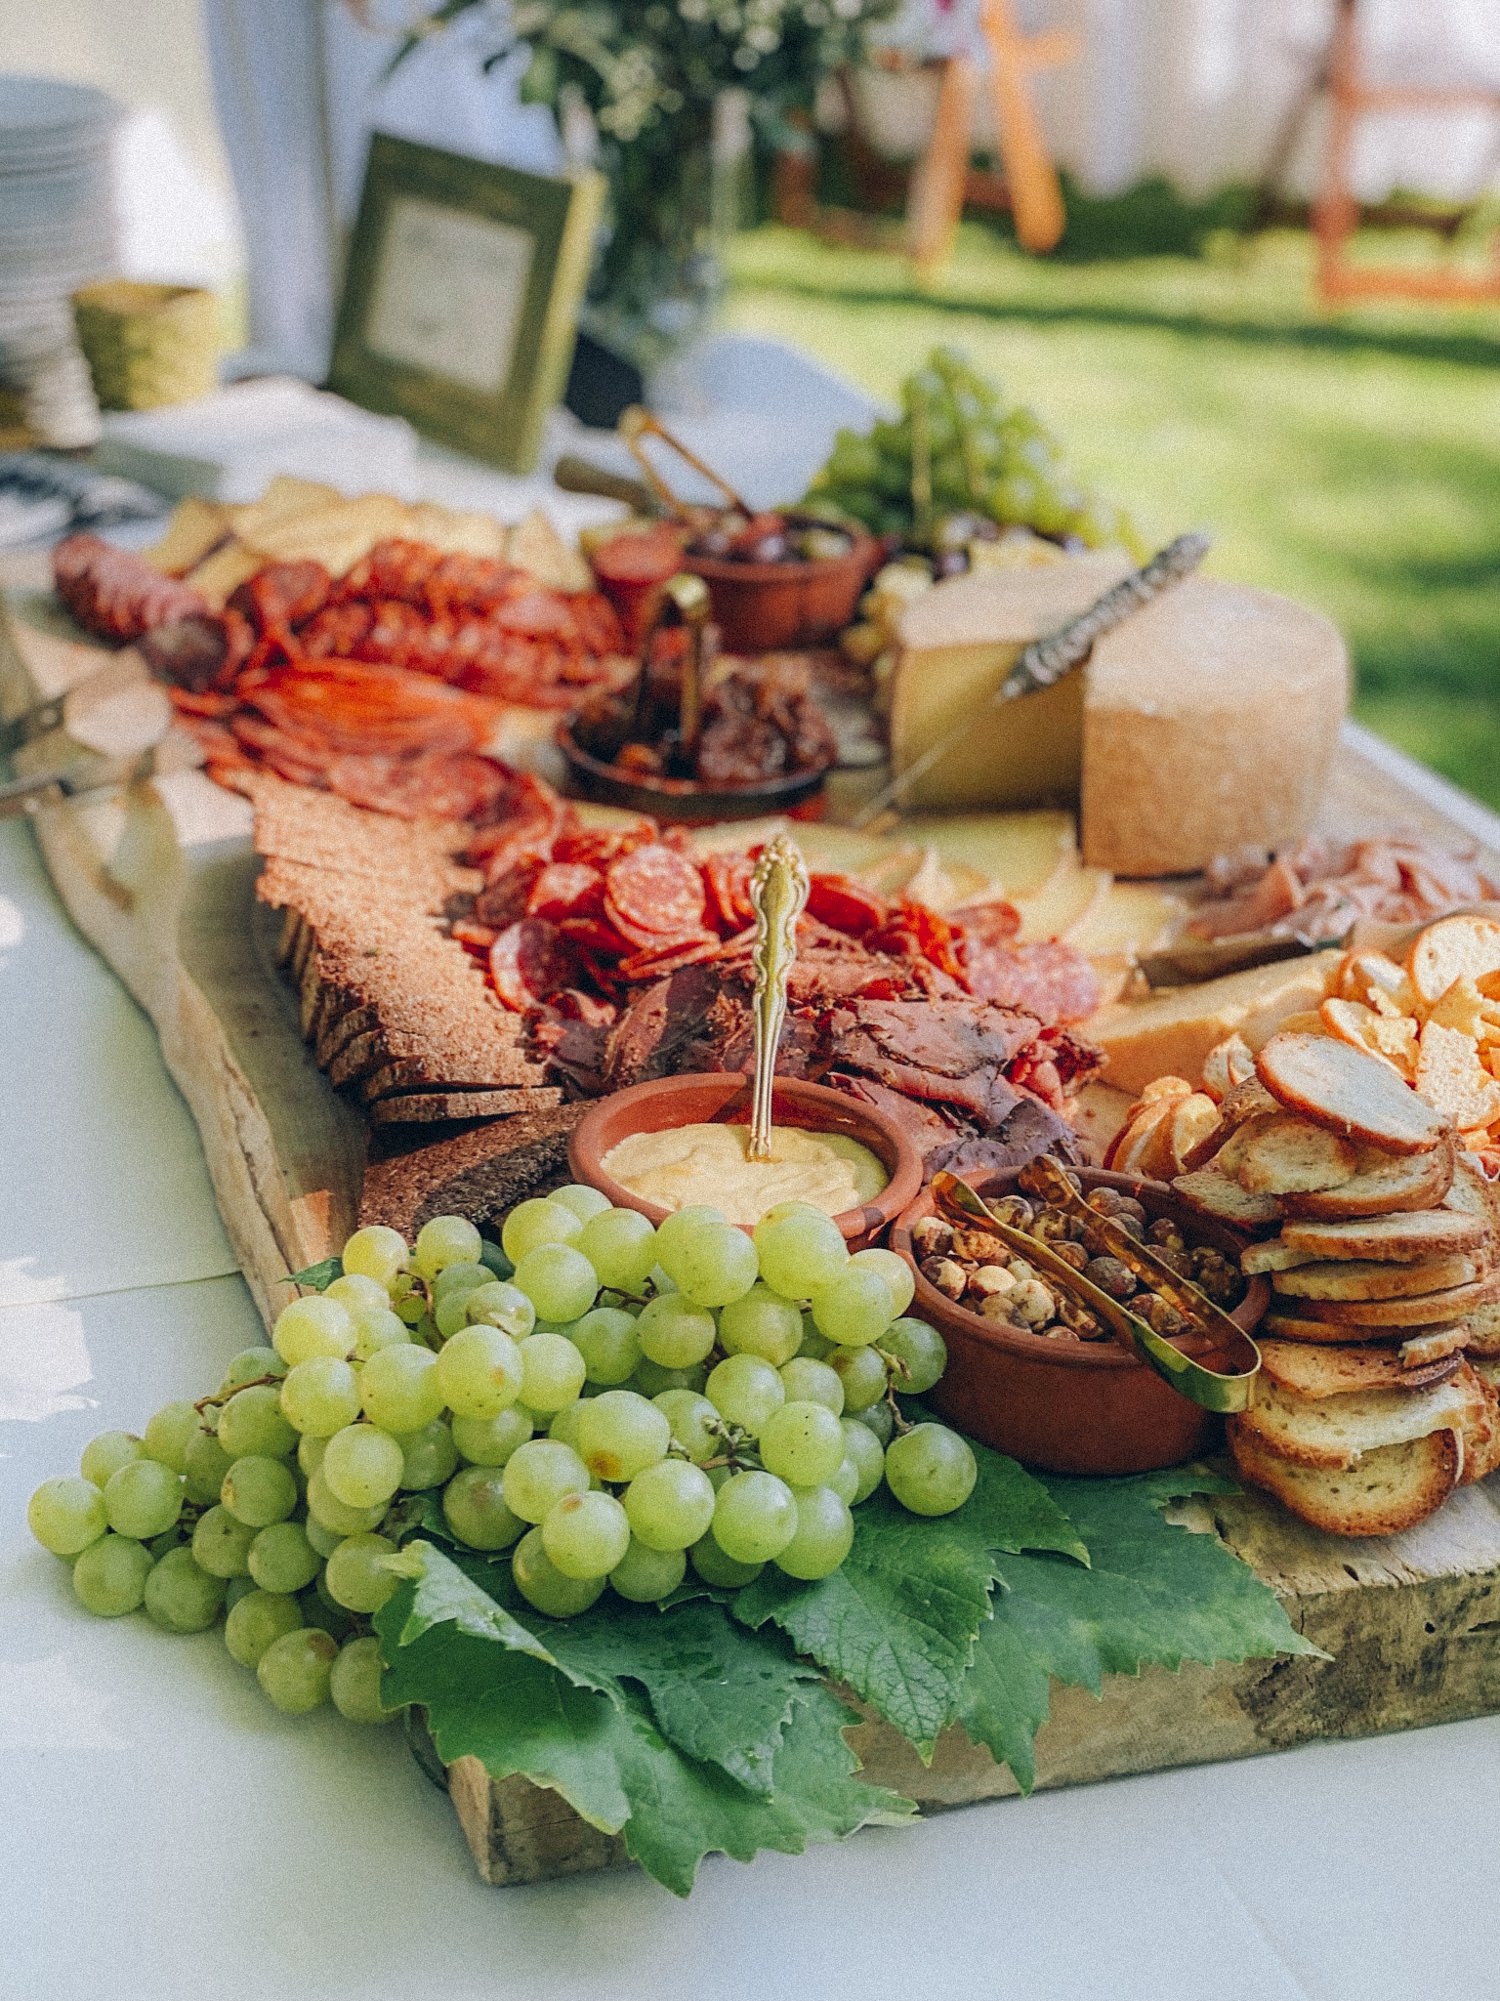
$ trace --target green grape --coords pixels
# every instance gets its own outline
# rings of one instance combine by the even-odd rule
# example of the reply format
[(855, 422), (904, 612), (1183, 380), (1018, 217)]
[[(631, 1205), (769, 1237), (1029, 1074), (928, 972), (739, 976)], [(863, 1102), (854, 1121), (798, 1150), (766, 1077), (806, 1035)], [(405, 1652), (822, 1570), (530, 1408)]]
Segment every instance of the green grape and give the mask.
[(331, 1437), (317, 1476), (336, 1500), (351, 1508), (364, 1509), (388, 1503), (400, 1486), (404, 1464), (402, 1448), (394, 1435), (372, 1424), (351, 1424)]
[(965, 1438), (943, 1426), (926, 1421), (892, 1440), (885, 1454), (885, 1479), (896, 1500), (911, 1512), (926, 1516), (945, 1515), (964, 1505), (977, 1480), (977, 1463)]
[(200, 1426), (200, 1417), (194, 1405), (187, 1401), (174, 1401), (163, 1406), (147, 1421), (143, 1440), (146, 1456), (179, 1475), (184, 1472), (186, 1451), (193, 1434)]
[(275, 1350), (290, 1367), (318, 1355), (331, 1355), (345, 1360), (354, 1347), (355, 1335), (352, 1315), (340, 1301), (317, 1295), (295, 1299), (277, 1316), (272, 1335)]
[(653, 1264), (647, 1276), (647, 1290), (651, 1296), (659, 1296), (677, 1292), (676, 1286), (659, 1264)]
[(452, 1476), (458, 1465), (458, 1452), (449, 1423), (440, 1417), (418, 1432), (395, 1435), (402, 1452), (403, 1463), (400, 1485), (403, 1490), (420, 1491), (441, 1485)]
[(584, 1611), (596, 1601), (604, 1588), (605, 1578), (573, 1579), (560, 1572), (545, 1551), (542, 1529), (533, 1526), (516, 1546), (512, 1556), (512, 1576), (518, 1589), (531, 1605), (547, 1616), (565, 1618)]
[(317, 1577), (322, 1553), (313, 1546), (308, 1527), (294, 1521), (280, 1521), (262, 1529), (251, 1544), (248, 1555), (249, 1576), (262, 1591), (274, 1594), (291, 1594), (306, 1588)]
[(581, 1414), (584, 1408), (584, 1401), (581, 1397), (554, 1414), (547, 1426), (547, 1437), (561, 1441), (578, 1451), (578, 1430)]
[(566, 1495), (550, 1509), (541, 1526), (543, 1548), (551, 1563), (567, 1578), (583, 1580), (605, 1577), (623, 1558), (629, 1546), (632, 1528), (623, 1505), (604, 1491)]
[(239, 1352), (231, 1361), (219, 1386), (218, 1394), (223, 1397), (252, 1383), (258, 1383), (266, 1377), (283, 1377), (289, 1366), (273, 1347), (257, 1346)]
[(721, 1447), (718, 1413), (706, 1397), (687, 1389), (673, 1389), (658, 1394), (653, 1401), (668, 1419), (673, 1442), (683, 1450), (691, 1462), (700, 1465), (717, 1455)]
[(785, 1387), (776, 1369), (759, 1357), (742, 1354), (728, 1357), (711, 1371), (706, 1384), (706, 1395), (728, 1422), (741, 1428), (753, 1437), (758, 1435), (766, 1419), (785, 1402)]
[(143, 1596), (145, 1610), (155, 1624), (167, 1631), (182, 1633), (201, 1631), (215, 1623), (225, 1595), (225, 1581), (201, 1569), (186, 1546), (179, 1546), (166, 1552), (155, 1564), (146, 1579)]
[(232, 1461), (213, 1431), (201, 1425), (190, 1438), (184, 1453), (184, 1486), (186, 1499), (198, 1506), (209, 1506), (217, 1503), (224, 1477)]
[(819, 1331), (843, 1347), (857, 1347), (876, 1342), (895, 1318), (890, 1287), (881, 1273), (867, 1269), (847, 1269), (831, 1282), (817, 1289), (812, 1297), (812, 1314)]
[(221, 1502), (236, 1519), (255, 1528), (262, 1528), (289, 1518), (298, 1504), (298, 1491), (295, 1477), (285, 1461), (252, 1455), (241, 1457), (232, 1462), (221, 1489)]
[(472, 1324), (492, 1326), (518, 1342), (531, 1333), (536, 1325), (536, 1310), (531, 1301), (513, 1283), (491, 1279), (488, 1283), (465, 1295), (466, 1319)]
[(194, 1527), (191, 1544), (192, 1553), (199, 1566), (213, 1576), (223, 1579), (249, 1574), (249, 1551), (257, 1533), (254, 1527), (239, 1520), (220, 1504), (206, 1510)]
[(425, 1324), (430, 1321), (425, 1294), (415, 1291), (393, 1297), (392, 1310), (408, 1330), (425, 1329), (422, 1333), (411, 1337), (426, 1339)]
[(880, 1346), (886, 1354), (905, 1366), (892, 1371), (895, 1385), (901, 1394), (921, 1395), (934, 1386), (944, 1373), (947, 1360), (946, 1347), (940, 1334), (923, 1320), (902, 1316), (894, 1321), (881, 1338)]
[(319, 1706), (328, 1697), (332, 1667), (339, 1651), (337, 1641), (326, 1631), (306, 1627), (289, 1631), (271, 1642), (261, 1655), (255, 1671), (263, 1692), (278, 1710), (295, 1715), (304, 1714)]
[(500, 1244), (484, 1238), (478, 1260), (485, 1265), (494, 1280), (509, 1280), (513, 1270), (513, 1263), (505, 1254)]
[(545, 1245), (572, 1245), (579, 1239), (585, 1220), (567, 1206), (543, 1197), (525, 1200), (512, 1209), (504, 1221), (501, 1234), (502, 1247), (507, 1257), (518, 1268), (530, 1252)]
[(884, 1476), (884, 1451), (880, 1438), (858, 1417), (841, 1419), (847, 1458), (855, 1467), (858, 1477), (855, 1493), (844, 1496), (851, 1507), (859, 1505), (875, 1491)]
[(575, 1245), (588, 1259), (603, 1287), (632, 1294), (641, 1293), (656, 1258), (657, 1232), (648, 1219), (631, 1209), (607, 1208), (586, 1219)]
[[(320, 1565), (345, 1536), (345, 1531), (328, 1528), (311, 1511), (302, 1526), (307, 1537), (310, 1548), (320, 1558)], [(360, 1521), (365, 1521), (370, 1511), (351, 1511)], [(288, 1525), (273, 1525), (278, 1530)], [(260, 1535), (265, 1536), (269, 1531), (262, 1531)]]
[(444, 1397), (436, 1375), (437, 1358), (429, 1349), (413, 1344), (383, 1348), (362, 1365), (359, 1375), (361, 1403), (365, 1414), (373, 1424), (391, 1432), (418, 1431), (441, 1414)]
[(888, 1443), (894, 1430), (894, 1413), (889, 1401), (881, 1400), (850, 1414), (853, 1420), (868, 1429), (882, 1447)]
[(588, 1471), (609, 1482), (627, 1482), (651, 1464), (665, 1457), (672, 1439), (669, 1418), (646, 1398), (630, 1390), (609, 1390), (586, 1402), (579, 1421), (579, 1454)]
[(73, 1557), (103, 1536), (108, 1525), (103, 1494), (92, 1481), (79, 1477), (50, 1478), (35, 1490), (28, 1504), (27, 1519), (32, 1536), (47, 1550), (62, 1558)]
[(657, 1603), (680, 1586), (686, 1573), (686, 1556), (681, 1550), (662, 1551), (648, 1548), (633, 1537), (625, 1555), (609, 1576), (609, 1583), (620, 1596), (634, 1603)]
[(388, 1503), (362, 1507), (349, 1506), (338, 1499), (327, 1485), (322, 1467), (309, 1478), (307, 1489), (307, 1505), (309, 1513), (309, 1538), (314, 1523), (341, 1536), (370, 1531), (377, 1527), (384, 1516)]
[(248, 1575), (224, 1580), (224, 1606), (227, 1613), (243, 1596), (247, 1595), (256, 1588), (253, 1579)]
[(722, 1226), (728, 1221), (722, 1211), (712, 1205), (694, 1204), (673, 1212), (657, 1227), (656, 1236), (658, 1257), (675, 1242), (690, 1238), (705, 1226)]
[(588, 1381), (602, 1387), (617, 1387), (627, 1382), (634, 1373), (642, 1354), (635, 1317), (619, 1308), (595, 1307), (573, 1324), (569, 1336), (583, 1357)]
[(630, 1386), (643, 1395), (653, 1398), (671, 1390), (684, 1390), (695, 1393), (701, 1392), (706, 1381), (708, 1371), (702, 1363), (682, 1368), (667, 1368), (643, 1356)]
[(544, 1332), (531, 1335), (517, 1347), (521, 1372), (520, 1399), (532, 1411), (543, 1414), (557, 1411), (578, 1398), (586, 1381), (586, 1363), (582, 1354), (566, 1336), (557, 1333)]
[(520, 1406), (513, 1405), (493, 1419), (483, 1420), (455, 1416), (451, 1427), (453, 1439), (462, 1458), (472, 1464), (485, 1467), (503, 1467), (517, 1447), (532, 1437), (535, 1427), (530, 1413)]
[(317, 1630), (330, 1636), (335, 1643), (341, 1643), (353, 1630), (353, 1620), (349, 1614), (322, 1595), (323, 1585), (320, 1577), (317, 1587), (300, 1594), (298, 1602), (303, 1628)]
[(889, 1381), (887, 1366), (883, 1353), (872, 1344), (861, 1347), (839, 1347), (832, 1350), (827, 1363), (840, 1380), (844, 1395), (844, 1409), (851, 1414), (865, 1409), (884, 1397)]
[(334, 1279), (322, 1296), (338, 1301), (356, 1320), (362, 1311), (389, 1310), (390, 1298), (387, 1286), (379, 1280), (366, 1274), (346, 1273)]
[(459, 1298), (495, 1281), (487, 1266), (476, 1259), (450, 1265), (441, 1270), (433, 1280), (429, 1288), (431, 1301), (435, 1306), (450, 1299)]
[(840, 1418), (820, 1403), (800, 1401), (787, 1403), (771, 1413), (760, 1430), (759, 1451), (764, 1468), (795, 1487), (816, 1487), (827, 1481), (837, 1470), (845, 1450)]
[(719, 1318), (719, 1337), (726, 1354), (754, 1354), (778, 1367), (797, 1355), (803, 1340), (802, 1309), (760, 1281), (741, 1297), (724, 1307)]
[(446, 1403), (455, 1414), (480, 1418), (495, 1417), (519, 1398), (524, 1374), (522, 1352), (516, 1341), (496, 1325), (469, 1325), (454, 1334), (437, 1356), (436, 1379)]
[(80, 1461), (80, 1474), (101, 1490), (121, 1466), (146, 1456), (144, 1441), (136, 1435), (118, 1431), (109, 1431), (98, 1435), (85, 1446)]
[(572, 1183), (550, 1192), (546, 1199), (569, 1208), (585, 1224), (594, 1217), (608, 1211), (611, 1206), (608, 1197), (595, 1188), (586, 1184)]
[(504, 1467), (502, 1492), (506, 1504), (517, 1517), (531, 1523), (541, 1523), (556, 1503), (569, 1494), (580, 1494), (590, 1490), (590, 1473), (579, 1453), (559, 1441), (533, 1439), (515, 1449)]
[(299, 1438), (296, 1455), (296, 1462), (305, 1482), (321, 1466), (327, 1447), (327, 1438), (305, 1434)]
[(150, 1554), (140, 1542), (108, 1532), (82, 1551), (73, 1566), (73, 1589), (84, 1609), (97, 1616), (114, 1617), (129, 1613), (141, 1605), (152, 1564)]
[(842, 1412), (845, 1404), (844, 1385), (835, 1369), (824, 1362), (799, 1354), (782, 1365), (779, 1371), (788, 1401), (808, 1401), (821, 1404), (838, 1417)]
[(789, 1543), (797, 1528), (797, 1505), (790, 1487), (778, 1477), (766, 1471), (744, 1471), (733, 1474), (717, 1492), (712, 1533), (724, 1553), (740, 1563), (756, 1563), (774, 1559)]
[(473, 1223), (457, 1215), (443, 1215), (431, 1219), (418, 1231), (410, 1261), (412, 1269), (429, 1283), (444, 1269), (453, 1264), (478, 1262), (483, 1240)]
[(714, 1521), (716, 1494), (709, 1477), (698, 1467), (678, 1458), (665, 1458), (644, 1469), (631, 1482), (624, 1493), (623, 1508), (635, 1540), (656, 1551), (682, 1550), (701, 1539)]
[(713, 1315), (675, 1292), (662, 1295), (649, 1301), (633, 1323), (642, 1355), (651, 1362), (668, 1369), (689, 1368), (704, 1360), (714, 1346), (717, 1330)]
[(383, 1309), (356, 1308), (352, 1315), (356, 1338), (352, 1358), (364, 1362), (379, 1350), (389, 1346), (406, 1344), (410, 1338), (406, 1324), (397, 1313), (388, 1307)]
[(183, 1545), (186, 1532), (185, 1526), (179, 1523), (148, 1539), (146, 1545), (154, 1561), (159, 1561), (169, 1550)]
[(325, 1355), (299, 1364), (289, 1371), (280, 1389), (281, 1412), (300, 1435), (326, 1439), (356, 1420), (360, 1413), (359, 1379), (350, 1363)]
[(330, 1674), (329, 1692), (334, 1708), (347, 1720), (361, 1724), (376, 1725), (392, 1721), (399, 1712), (399, 1708), (386, 1708), (381, 1697), (382, 1664), (379, 1640), (372, 1635), (350, 1640), (341, 1647)]
[(860, 1479), (859, 1470), (853, 1458), (846, 1452), (838, 1468), (825, 1484), (851, 1507), (855, 1504)]
[(706, 1308), (721, 1308), (749, 1293), (759, 1272), (756, 1247), (746, 1232), (728, 1223), (700, 1223), (665, 1238), (658, 1232), (658, 1260), (680, 1292), (693, 1303)]
[(789, 1299), (804, 1300), (837, 1277), (850, 1259), (847, 1244), (831, 1218), (807, 1203), (791, 1202), (775, 1205), (756, 1226), (753, 1234), (762, 1277), (773, 1290)]
[(467, 1324), (467, 1294), (461, 1292), (438, 1303), (433, 1310), (433, 1320), (437, 1333), (446, 1341)]
[[(592, 1266), (584, 1255), (567, 1243), (552, 1242), (538, 1245), (517, 1262), (514, 1283), (531, 1301), (541, 1319), (565, 1324), (582, 1317), (594, 1304), (599, 1282)], [(559, 1210), (565, 1216), (571, 1212)]]
[(803, 1337), (801, 1346), (798, 1352), (801, 1357), (814, 1360), (827, 1361), (835, 1345), (818, 1331), (809, 1311), (803, 1310)]
[(442, 1506), (445, 1520), (456, 1537), (475, 1549), (494, 1551), (510, 1547), (526, 1529), (527, 1524), (509, 1508), (504, 1499), (502, 1472), (497, 1466), (473, 1465), (456, 1472), (443, 1489)]
[(397, 1554), (397, 1545), (385, 1536), (365, 1532), (343, 1540), (328, 1558), (324, 1576), (328, 1593), (343, 1609), (368, 1615), (379, 1609), (396, 1588), (398, 1578), (384, 1566), (384, 1559)]
[(278, 1639), (301, 1628), (303, 1624), (302, 1611), (295, 1596), (251, 1588), (228, 1610), (223, 1638), (231, 1657), (242, 1666), (254, 1669), (267, 1649)]
[(812, 1581), (829, 1575), (842, 1565), (852, 1546), (854, 1523), (848, 1504), (828, 1485), (799, 1486), (794, 1497), (797, 1520), (795, 1533), (773, 1560), (783, 1572), (799, 1580)]
[(344, 1273), (371, 1277), (388, 1289), (407, 1261), (408, 1247), (398, 1232), (385, 1226), (371, 1225), (358, 1230), (344, 1243), (341, 1260)]
[(911, 1267), (898, 1253), (881, 1247), (870, 1247), (852, 1254), (849, 1268), (874, 1270), (883, 1277), (891, 1293), (894, 1313), (898, 1315), (903, 1314), (914, 1296), (915, 1280)]
[(236, 1392), (221, 1408), (217, 1430), (218, 1442), (232, 1459), (247, 1455), (283, 1458), (295, 1451), (298, 1435), (281, 1411), (281, 1388), (271, 1385), (252, 1385)]
[(739, 1562), (726, 1554), (710, 1532), (691, 1548), (689, 1558), (696, 1573), (708, 1584), (722, 1588), (737, 1589), (754, 1581), (764, 1567), (762, 1562)]

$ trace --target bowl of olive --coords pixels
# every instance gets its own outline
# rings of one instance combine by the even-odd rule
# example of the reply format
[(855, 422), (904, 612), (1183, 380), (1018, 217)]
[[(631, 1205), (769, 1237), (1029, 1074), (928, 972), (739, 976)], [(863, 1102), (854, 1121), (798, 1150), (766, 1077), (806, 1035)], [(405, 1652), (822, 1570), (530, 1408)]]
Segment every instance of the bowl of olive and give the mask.
[(738, 655), (811, 648), (831, 643), (854, 618), (858, 602), (882, 555), (881, 543), (862, 528), (794, 510), (748, 514), (725, 510), (688, 536), (681, 566), (702, 578), (708, 587), (724, 650)]

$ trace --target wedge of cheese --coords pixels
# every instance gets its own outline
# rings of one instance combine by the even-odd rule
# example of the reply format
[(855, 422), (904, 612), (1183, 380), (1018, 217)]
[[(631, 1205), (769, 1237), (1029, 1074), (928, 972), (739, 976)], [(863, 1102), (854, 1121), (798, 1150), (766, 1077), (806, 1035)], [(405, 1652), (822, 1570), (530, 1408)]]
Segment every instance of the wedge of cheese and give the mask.
[(1297, 841), (1310, 827), (1323, 794), (1348, 698), (1348, 654), (1338, 630), (1319, 612), (1263, 590), (1194, 575), (1179, 584), (1096, 643), (1089, 662), (1083, 719), (1082, 842), (1085, 861), (1130, 877), (1195, 872), (1216, 855), (1244, 845), (1271, 850)]

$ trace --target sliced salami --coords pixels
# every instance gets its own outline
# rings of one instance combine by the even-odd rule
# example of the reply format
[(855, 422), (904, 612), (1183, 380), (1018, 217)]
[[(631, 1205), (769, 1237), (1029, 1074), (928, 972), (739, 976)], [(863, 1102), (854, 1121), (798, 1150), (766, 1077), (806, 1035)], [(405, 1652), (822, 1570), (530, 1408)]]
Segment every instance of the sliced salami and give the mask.
[(1041, 1020), (1066, 1024), (1082, 1021), (1098, 1007), (1102, 992), (1092, 964), (1077, 948), (1060, 941), (1041, 941), (1017, 945), (969, 947), (965, 968), (966, 982), (976, 997), (1032, 1013)]
[(706, 903), (703, 881), (696, 865), (684, 855), (659, 841), (640, 846), (610, 865), (606, 875), (606, 909), (625, 937), (644, 945), (652, 942), (678, 941), (705, 931)]
[(846, 875), (819, 873), (811, 875), (807, 908), (812, 915), (835, 930), (850, 936), (863, 937), (884, 922), (888, 909), (882, 899)]
[(722, 942), (715, 934), (702, 933), (653, 950), (642, 950), (620, 961), (618, 971), (621, 977), (632, 982), (657, 980), (691, 965), (717, 957), (723, 949)]
[(948, 921), (973, 943), (986, 946), (1002, 946), (1010, 944), (1018, 935), (1022, 917), (1015, 906), (1003, 898), (996, 897), (981, 902), (963, 906), (948, 912)]
[(531, 885), (526, 904), (526, 914), (558, 923), (566, 918), (595, 916), (602, 910), (604, 880), (598, 869), (579, 863), (561, 863), (554, 861), (541, 868)]
[(748, 892), (754, 865), (749, 855), (711, 853), (701, 865), (701, 874), (705, 889), (709, 920), (726, 938), (735, 936), (754, 923), (754, 912)]
[(582, 964), (575, 946), (553, 925), (539, 919), (527, 918), (508, 926), (496, 939), (490, 951), (490, 973), (497, 994), (507, 1007), (522, 1014), (559, 992), (578, 983)]

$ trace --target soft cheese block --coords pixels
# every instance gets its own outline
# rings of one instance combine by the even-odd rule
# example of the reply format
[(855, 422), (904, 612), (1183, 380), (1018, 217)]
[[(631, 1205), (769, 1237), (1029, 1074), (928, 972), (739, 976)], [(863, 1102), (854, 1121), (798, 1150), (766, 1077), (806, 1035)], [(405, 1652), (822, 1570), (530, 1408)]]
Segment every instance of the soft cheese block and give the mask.
[(1348, 697), (1349, 669), (1345, 643), (1331, 621), (1309, 608), (1257, 588), (1194, 576), (1182, 582), (1096, 643), (1088, 667), (1084, 708), (1081, 811), (1085, 861), (1130, 877), (1195, 872), (1219, 854), (1244, 845), (1273, 849), (1293, 843), (1308, 831), (1322, 798)]

